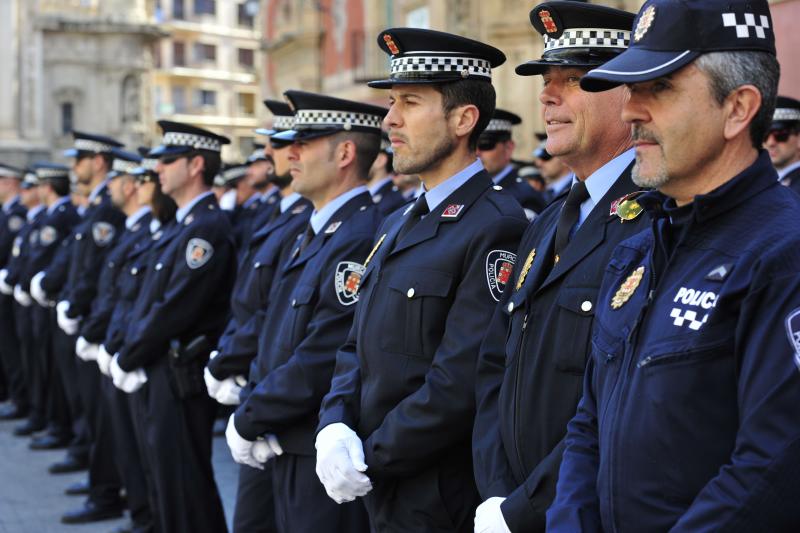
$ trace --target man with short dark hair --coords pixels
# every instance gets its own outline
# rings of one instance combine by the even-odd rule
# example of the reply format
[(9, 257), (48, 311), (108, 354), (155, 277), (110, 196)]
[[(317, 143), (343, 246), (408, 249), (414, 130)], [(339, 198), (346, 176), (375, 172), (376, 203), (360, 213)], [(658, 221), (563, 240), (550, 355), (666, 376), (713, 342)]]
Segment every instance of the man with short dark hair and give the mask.
[(797, 531), (800, 526), (798, 459), (800, 452), (800, 421), (795, 413), (800, 400), (800, 250), (800, 197), (778, 184), (777, 175), (762, 144), (773, 116), (779, 73), (771, 15), (767, 0), (648, 0), (637, 15), (629, 49), (581, 79), (584, 90), (595, 91), (626, 84), (630, 94), (621, 117), (631, 125), (637, 158), (632, 177), (638, 185), (658, 189), (637, 198), (653, 219), (652, 227), (619, 245), (608, 262), (598, 302), (590, 359), (578, 411), (569, 424), (555, 501), (547, 513), (549, 531)]
[(157, 169), (163, 192), (174, 199), (178, 207), (176, 220), (153, 246), (141, 290), (130, 314), (124, 344), (113, 357), (110, 369), (115, 386), (132, 395), (144, 417), (143, 456), (154, 485), (156, 530), (174, 532), (219, 532), (227, 529), (211, 466), (211, 442), (216, 403), (207, 396), (203, 380), (203, 369), (227, 319), (236, 253), (230, 224), (219, 208), (210, 187), (219, 169), (221, 145), (229, 143), (229, 139), (200, 128), (169, 121), (158, 121), (163, 133), (162, 144), (151, 151), (150, 156), (159, 158)]
[(474, 152), (480, 133), (491, 120), (495, 101), (490, 72), (506, 60), (502, 51), (478, 41), (431, 30), (399, 28), (382, 31), (377, 42), (392, 57), (390, 78), (370, 83), (373, 87), (389, 89), (390, 109), (386, 119), (397, 172), (419, 175), (426, 190), (408, 209), (395, 212), (383, 223), (364, 272), (353, 281), (360, 290), (353, 328), (346, 343), (339, 348), (331, 390), (323, 401), (316, 440), (317, 474), (329, 496), (339, 503), (363, 497), (373, 531), (461, 531), (468, 530), (478, 498), (473, 479), (469, 438), (473, 419), (476, 357), (485, 326), (505, 288), (514, 261), (517, 242), (527, 222), (519, 203), (507, 192), (494, 185)]
[(781, 183), (800, 194), (800, 101), (790, 97), (778, 96), (772, 122), (764, 140), (764, 148), (769, 152), (770, 158), (777, 171)]
[(386, 216), (407, 203), (399, 187), (394, 183), (393, 154), (387, 134), (383, 131), (381, 141), (381, 148), (369, 171), (369, 180), (367, 185), (375, 203), (380, 211)]

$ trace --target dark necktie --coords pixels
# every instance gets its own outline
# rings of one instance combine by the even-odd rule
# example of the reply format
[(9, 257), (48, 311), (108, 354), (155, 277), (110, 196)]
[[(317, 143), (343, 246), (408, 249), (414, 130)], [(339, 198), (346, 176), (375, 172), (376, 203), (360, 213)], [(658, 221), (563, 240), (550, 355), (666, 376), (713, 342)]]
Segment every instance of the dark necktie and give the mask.
[(314, 237), (315, 233), (310, 222), (304, 234), (299, 247), (299, 253), (301, 253), (308, 245)]
[(581, 204), (590, 197), (584, 181), (577, 181), (572, 187), (569, 192), (560, 214), (557, 225), (555, 241), (555, 252), (556, 256), (560, 256), (570, 240), (570, 234), (573, 228), (579, 220)]
[(395, 242), (399, 243), (421, 219), (425, 215), (429, 214), (429, 210), (427, 202), (425, 198), (425, 194), (423, 192), (415, 202), (407, 214), (407, 218), (399, 232)]

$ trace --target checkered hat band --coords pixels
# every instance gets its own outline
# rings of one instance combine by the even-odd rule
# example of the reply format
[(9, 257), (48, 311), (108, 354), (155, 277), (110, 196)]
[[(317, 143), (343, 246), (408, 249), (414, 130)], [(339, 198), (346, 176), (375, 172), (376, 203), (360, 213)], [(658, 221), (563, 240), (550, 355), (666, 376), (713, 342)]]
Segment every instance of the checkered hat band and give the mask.
[(114, 147), (110, 145), (96, 141), (85, 139), (76, 139), (74, 143), (74, 148), (79, 151), (91, 152), (96, 153), (110, 153)]
[(266, 157), (263, 149), (257, 149), (253, 151), (253, 152), (250, 156), (250, 160), (266, 159)]
[(143, 159), (140, 166), (146, 170), (151, 171), (155, 171), (157, 165), (159, 161), (158, 159), (148, 158), (144, 158), (146, 159)]
[(454, 72), (461, 73), (465, 71), (471, 76), (481, 76), (491, 79), (491, 63), (487, 60), (477, 58), (427, 55), (408, 55), (391, 59), (390, 69), (391, 75), (414, 74), (429, 74), (439, 72)]
[(162, 144), (168, 146), (187, 146), (196, 149), (200, 149), (219, 152), (221, 149), (221, 145), (219, 141), (212, 138), (200, 135), (178, 132), (166, 132), (163, 137)]
[(800, 121), (800, 109), (790, 108), (776, 108), (773, 117), (773, 121)]
[(545, 42), (544, 51), (548, 51), (569, 48), (627, 48), (630, 42), (630, 31), (614, 29), (586, 28), (572, 28), (564, 31), (562, 35), (557, 39), (552, 39), (545, 35), (544, 38)]
[(293, 128), (295, 120), (295, 118), (293, 115), (289, 116), (275, 115), (273, 121), (273, 129), (278, 130), (289, 130)]
[(112, 170), (118, 172), (123, 173), (127, 173), (141, 165), (139, 163), (131, 161), (127, 161), (119, 159), (115, 159), (112, 166)]
[(238, 167), (240, 168), (235, 168), (227, 170), (223, 172), (223, 176), (226, 181), (228, 181), (244, 177), (247, 172), (247, 167)]
[(0, 165), (0, 175), (4, 176), (8, 176), (12, 177), (21, 178), (22, 176), (21, 172), (4, 166)]
[(381, 116), (363, 113), (327, 110), (298, 110), (296, 116), (294, 127), (296, 129), (303, 129), (303, 127), (326, 126), (342, 126), (346, 128), (356, 126), (380, 129), (383, 118)]
[(37, 177), (36, 174), (32, 173), (26, 173), (24, 179), (24, 183), (32, 185), (38, 185), (39, 182)]
[(512, 125), (511, 121), (505, 120), (496, 119), (492, 119), (484, 131), (512, 131)]
[(56, 178), (54, 179), (63, 178), (69, 178), (69, 172), (65, 170), (55, 169), (37, 169), (36, 174), (39, 179), (47, 179)]

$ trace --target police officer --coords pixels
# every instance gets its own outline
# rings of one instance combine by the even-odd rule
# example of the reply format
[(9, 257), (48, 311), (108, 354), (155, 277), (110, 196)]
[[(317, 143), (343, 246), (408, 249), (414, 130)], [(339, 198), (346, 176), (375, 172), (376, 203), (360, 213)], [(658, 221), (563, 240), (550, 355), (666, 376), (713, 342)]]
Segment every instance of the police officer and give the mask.
[(314, 211), (275, 280), (259, 342), (258, 356), (251, 366), (249, 385), (236, 412), (231, 418), (226, 435), (234, 460), (258, 469), (265, 458), (258, 458), (256, 438), (266, 435), (268, 455), (281, 455), (274, 460), (272, 478), (278, 531), (304, 531), (355, 532), (369, 530), (363, 504), (356, 502), (341, 506), (327, 497), (314, 472), (314, 437), (320, 401), (329, 388), (338, 346), (344, 341), (350, 328), (357, 296), (354, 281), (361, 273), (382, 215), (374, 205), (366, 185), (368, 171), (380, 148), (380, 124), (386, 112), (386, 108), (299, 91), (284, 93), (296, 112), (294, 129), (271, 137), (294, 141), (288, 149), (293, 188), (313, 203)]
[(597, 307), (591, 355), (579, 409), (569, 424), (555, 502), (548, 512), (548, 531), (797, 531), (800, 526), (797, 465), (800, 425), (795, 413), (800, 397), (800, 268), (798, 228), (800, 198), (780, 185), (767, 153), (761, 147), (773, 115), (779, 73), (771, 15), (766, 1), (722, 0), (685, 1), (651, 0), (643, 5), (634, 24), (631, 48), (581, 79), (584, 90), (599, 90), (625, 83), (631, 92), (621, 117), (631, 124), (637, 156), (632, 178), (640, 185), (657, 189), (638, 200), (653, 217), (652, 227), (618, 246), (608, 263)]
[(501, 186), (513, 195), (524, 209), (529, 220), (542, 211), (546, 204), (544, 198), (518, 175), (518, 168), (512, 161), (515, 144), (512, 138), (512, 127), (521, 124), (522, 120), (517, 114), (501, 109), (495, 109), (492, 119), (482, 133), (478, 141), (477, 150), (478, 155), (495, 185)]
[(349, 340), (339, 350), (330, 392), (323, 401), (316, 444), (318, 474), (329, 495), (339, 502), (363, 496), (374, 531), (464, 531), (470, 524), (479, 499), (473, 480), (470, 437), (474, 412), (475, 367), (482, 334), (503, 291), (515, 259), (515, 249), (528, 221), (515, 198), (493, 183), (474, 153), (480, 133), (493, 116), (495, 97), (490, 71), (505, 61), (503, 52), (480, 42), (436, 31), (399, 28), (383, 31), (377, 40), (383, 50), (392, 55), (390, 79), (369, 83), (373, 87), (390, 89), (390, 109), (385, 121), (394, 152), (394, 167), (399, 173), (419, 174), (426, 190), (408, 210), (395, 212), (382, 226), (360, 283), (359, 300)]
[(237, 249), (241, 250), (245, 243), (245, 238), (249, 234), (253, 220), (261, 203), (261, 195), (256, 193), (255, 189), (251, 186), (250, 181), (246, 179), (249, 167), (248, 163), (228, 165), (220, 174), (227, 191), (220, 200), (220, 205), (229, 216), (234, 230), (235, 241), (237, 245)]
[[(39, 224), (45, 213), (45, 205), (40, 201), (38, 189), (39, 182), (35, 172), (26, 169), (20, 192), (21, 202), (27, 209), (25, 223), (14, 240), (9, 258), (4, 269), (0, 269), (0, 293), (13, 299), (15, 285), (26, 268), (26, 264), (30, 257), (30, 249), (38, 234)], [(26, 436), (43, 429), (45, 424), (44, 413), (36, 408), (43, 406), (34, 402), (34, 398), (40, 398), (42, 393), (38, 379), (30, 304), (26, 306), (14, 300), (13, 305), (16, 334), (20, 349), (21, 367), (27, 392), (25, 401), (28, 408), (28, 419), (13, 430), (16, 436)]]
[(232, 228), (209, 188), (219, 169), (221, 146), (230, 140), (200, 128), (169, 121), (158, 121), (164, 133), (162, 141), (149, 155), (160, 159), (157, 169), (164, 193), (172, 197), (178, 206), (176, 221), (153, 246), (141, 290), (130, 313), (124, 344), (114, 356), (110, 368), (115, 387), (134, 394), (144, 416), (144, 455), (155, 486), (157, 526), (158, 530), (174, 532), (217, 532), (227, 530), (211, 467), (211, 439), (216, 404), (206, 393), (202, 377), (205, 364), (225, 324), (236, 259)]
[(546, 142), (542, 142), (533, 152), (534, 162), (539, 170), (544, 181), (545, 185), (543, 196), (548, 204), (568, 190), (572, 183), (572, 173), (567, 165), (565, 165), (561, 159), (554, 157), (547, 151)]
[[(20, 352), (20, 342), (17, 336), (13, 296), (9, 294), (0, 294), (0, 337), (4, 338), (0, 346), (0, 359), (10, 403), (0, 411), (0, 420), (14, 420), (27, 416), (28, 408), (28, 393), (25, 383)], [(25, 224), (26, 208), (21, 201), (20, 196), (21, 185), (25, 170), (0, 163), (0, 202), (2, 206), (0, 213), (0, 269), (6, 269), (13, 255), (16, 239), (20, 231)]]
[[(573, 169), (575, 179), (568, 193), (556, 198), (527, 230), (520, 245), (512, 281), (492, 319), (479, 358), (477, 394), (478, 412), (473, 433), (473, 453), (477, 484), (484, 502), (475, 513), (476, 532), (544, 531), (545, 513), (553, 498), (566, 427), (581, 396), (583, 372), (588, 355), (591, 329), (604, 266), (616, 244), (648, 227), (639, 207), (630, 212), (619, 209), (635, 202), (624, 197), (637, 189), (630, 178), (633, 156), (629, 127), (620, 118), (625, 88), (598, 94), (583, 92), (576, 81), (592, 67), (625, 50), (634, 14), (599, 5), (554, 1), (537, 5), (529, 15), (534, 28), (545, 37), (544, 56), (516, 67), (518, 75), (541, 75), (545, 80), (540, 96), (548, 135), (546, 148)], [(576, 32), (593, 32), (599, 35), (615, 35), (614, 41), (597, 39), (586, 46), (571, 47)]]
[(764, 141), (764, 148), (769, 152), (770, 158), (777, 171), (781, 183), (800, 193), (800, 101), (790, 97), (778, 96), (776, 103), (776, 107), (769, 130)]
[(386, 216), (407, 203), (398, 186), (394, 183), (393, 154), (390, 142), (386, 133), (382, 131), (381, 146), (379, 152), (369, 171), (369, 179), (367, 185), (375, 203), (380, 211)]

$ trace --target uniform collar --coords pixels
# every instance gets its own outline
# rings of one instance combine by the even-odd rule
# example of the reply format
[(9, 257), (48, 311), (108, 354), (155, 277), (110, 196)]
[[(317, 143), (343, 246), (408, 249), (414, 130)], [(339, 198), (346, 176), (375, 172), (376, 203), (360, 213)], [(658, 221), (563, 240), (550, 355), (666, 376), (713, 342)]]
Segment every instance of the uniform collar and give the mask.
[(315, 234), (318, 234), (325, 226), (329, 220), (336, 212), (341, 207), (348, 201), (358, 195), (368, 191), (366, 186), (362, 185), (349, 190), (337, 197), (326, 205), (319, 211), (314, 211), (311, 216), (310, 221), (311, 226)]
[(573, 172), (567, 172), (564, 176), (553, 182), (546, 187), (546, 190), (552, 192), (554, 196), (558, 196), (561, 192), (571, 184), (574, 176)]
[(448, 197), (470, 179), (474, 175), (484, 170), (484, 166), (480, 160), (476, 158), (476, 160), (465, 168), (447, 179), (430, 190), (425, 192), (425, 198), (428, 205), (429, 211), (432, 211)]
[(42, 212), (46, 207), (42, 204), (38, 204), (27, 211), (26, 217), (28, 222), (32, 222), (36, 218), (38, 214)]
[(296, 192), (293, 192), (280, 200), (280, 212), (283, 213), (289, 209), (295, 202), (301, 198), (300, 194)]
[(148, 206), (144, 206), (139, 208), (136, 212), (127, 217), (125, 221), (125, 225), (126, 229), (131, 230), (145, 215), (151, 211), (151, 208)]
[(56, 200), (52, 205), (47, 208), (47, 215), (51, 214), (62, 205), (63, 205), (69, 202), (70, 200), (69, 196), (63, 196)]
[[(635, 149), (631, 148), (611, 160), (591, 174), (584, 182), (589, 193), (591, 202), (595, 205), (599, 203), (617, 179), (633, 160), (635, 156)], [(578, 179), (576, 177), (573, 182)]]
[(266, 202), (272, 197), (279, 194), (279, 189), (276, 187), (274, 187), (269, 191), (265, 193), (260, 196), (260, 199), (262, 203)]
[(177, 210), (176, 215), (176, 219), (178, 223), (182, 223), (184, 219), (195, 206), (202, 200), (214, 194), (210, 191), (205, 191), (196, 197), (183, 207)]
[(383, 187), (393, 179), (390, 175), (369, 187), (369, 191), (370, 195), (374, 197), (381, 189)]
[[(694, 220), (701, 223), (711, 219), (735, 207), (770, 186), (780, 186), (777, 182), (777, 174), (766, 151), (761, 149), (757, 158), (752, 165), (717, 188), (706, 194), (696, 196), (691, 204), (691, 210)], [(636, 199), (649, 213), (653, 219), (674, 216), (681, 218), (684, 214), (683, 209), (678, 207), (673, 199), (658, 191), (651, 191)]]
[(3, 211), (7, 213), (11, 210), (12, 207), (18, 203), (19, 203), (20, 197), (19, 195), (16, 195), (9, 200), (3, 203), (2, 208)]
[(510, 163), (494, 176), (493, 175), (492, 180), (495, 185), (499, 185), (502, 180), (511, 173), (514, 169), (514, 165)]
[(109, 180), (105, 180), (97, 185), (91, 192), (88, 198), (88, 205), (92, 205), (95, 199), (102, 194), (106, 187)]
[(242, 204), (242, 208), (248, 209), (246, 208), (248, 208), (252, 205), (257, 202), (260, 202), (261, 199), (261, 195), (255, 194), (254, 194), (249, 198)]
[(787, 175), (796, 169), (800, 168), (800, 160), (792, 163), (781, 169), (777, 170), (778, 175), (778, 179), (783, 179)]

